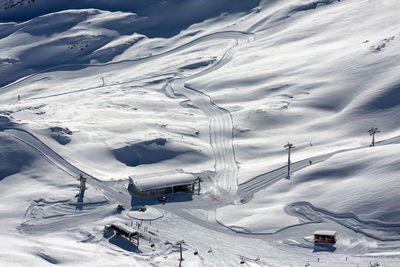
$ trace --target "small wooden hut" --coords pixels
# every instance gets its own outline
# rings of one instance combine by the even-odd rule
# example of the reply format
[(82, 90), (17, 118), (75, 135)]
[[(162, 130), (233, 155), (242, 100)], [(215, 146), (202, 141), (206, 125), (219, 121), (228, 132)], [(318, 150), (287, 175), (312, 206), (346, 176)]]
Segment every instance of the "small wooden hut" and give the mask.
[(106, 230), (113, 231), (117, 234), (115, 235), (121, 235), (126, 237), (131, 241), (132, 239), (136, 240), (137, 244), (136, 242), (137, 247), (139, 247), (139, 241), (140, 233), (132, 228), (128, 226), (118, 222), (108, 225), (106, 225), (105, 228)]
[(332, 231), (320, 230), (314, 232), (314, 243), (335, 243), (336, 241), (336, 231)]

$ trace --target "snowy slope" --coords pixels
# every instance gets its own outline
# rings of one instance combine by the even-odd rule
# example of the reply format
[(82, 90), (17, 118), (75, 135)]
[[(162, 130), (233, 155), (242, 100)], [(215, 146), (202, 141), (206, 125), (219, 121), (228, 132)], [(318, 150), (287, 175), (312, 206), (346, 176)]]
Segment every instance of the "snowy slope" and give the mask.
[[(185, 266), (237, 266), (242, 259), (249, 266), (303, 266), (310, 260), (312, 266), (362, 266), (377, 261), (383, 266), (397, 266), (399, 262), (399, 203), (400, 79), (400, 3), (395, 0), (369, 1), (362, 0), (218, 1), (127, 1), (95, 1), (1, 0), (0, 5), (0, 180), (2, 192), (0, 206), (1, 220), (0, 265), (74, 265), (94, 265), (175, 266), (178, 261), (177, 240), (185, 239)], [(202, 195), (183, 199), (178, 195), (163, 205), (152, 199), (144, 201), (132, 199), (126, 189), (128, 176), (145, 179), (159, 179), (178, 173), (189, 173), (203, 178)], [(139, 249), (124, 239), (103, 232), (104, 225), (116, 221), (135, 224), (134, 211), (142, 203), (153, 206), (148, 212), (158, 214), (146, 232), (142, 226), (143, 239)], [(314, 248), (310, 237), (315, 230), (336, 230), (339, 236), (337, 244), (326, 251)], [(288, 141), (294, 143), (291, 179), (285, 179), (287, 156), (283, 147)], [(379, 127), (377, 147), (368, 147), (371, 141), (367, 131), (372, 127)], [(88, 188), (82, 193), (77, 186), (80, 172), (88, 176)], [(118, 214), (115, 208), (119, 202), (127, 209)]]

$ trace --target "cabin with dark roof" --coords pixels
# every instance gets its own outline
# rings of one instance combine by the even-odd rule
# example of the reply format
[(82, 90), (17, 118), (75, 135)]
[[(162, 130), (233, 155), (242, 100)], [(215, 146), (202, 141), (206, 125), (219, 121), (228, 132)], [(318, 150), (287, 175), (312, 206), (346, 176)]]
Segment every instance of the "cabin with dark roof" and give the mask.
[(120, 235), (124, 236), (129, 239), (130, 242), (132, 239), (136, 240), (137, 244), (136, 244), (138, 248), (139, 246), (139, 241), (140, 233), (132, 228), (128, 226), (118, 222), (116, 223), (115, 223), (108, 225), (105, 226), (105, 230), (115, 232), (116, 235)]
[(335, 243), (336, 241), (336, 231), (332, 231), (320, 230), (314, 232), (314, 243)]
[(200, 192), (200, 179), (193, 176), (193, 174), (183, 173), (177, 173), (173, 174), (141, 179), (136, 179), (132, 177), (129, 177), (129, 181), (128, 190), (134, 197), (140, 196), (141, 197), (162, 195), (183, 192), (194, 194), (195, 190)]

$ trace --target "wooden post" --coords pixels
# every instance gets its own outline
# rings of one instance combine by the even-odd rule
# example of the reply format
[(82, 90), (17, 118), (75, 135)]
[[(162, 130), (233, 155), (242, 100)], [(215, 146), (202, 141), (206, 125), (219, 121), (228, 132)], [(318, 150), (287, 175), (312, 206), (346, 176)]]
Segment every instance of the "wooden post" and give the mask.
[(197, 177), (194, 182), (193, 184), (193, 188), (192, 193), (195, 194), (195, 189), (197, 189), (197, 190), (196, 194), (200, 195), (201, 188), (200, 184), (201, 186), (201, 178), (199, 177)]
[(198, 178), (198, 195), (200, 195), (201, 189), (201, 178)]
[(85, 189), (86, 187), (86, 178), (82, 176), (84, 175), (80, 174), (80, 187), (81, 189)]
[(182, 252), (182, 243), (179, 243), (180, 249), (180, 263), (179, 265), (180, 267), (183, 259)]

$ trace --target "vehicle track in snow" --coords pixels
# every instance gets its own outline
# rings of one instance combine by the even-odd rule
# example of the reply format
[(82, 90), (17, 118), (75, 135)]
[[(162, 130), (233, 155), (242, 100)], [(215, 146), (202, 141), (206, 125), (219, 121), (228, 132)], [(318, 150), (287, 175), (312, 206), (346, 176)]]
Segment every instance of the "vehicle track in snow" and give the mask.
[[(360, 220), (355, 214), (347, 213), (342, 214), (331, 212), (327, 210), (315, 207), (306, 202), (297, 202), (289, 204), (285, 209), (288, 214), (298, 217), (302, 223), (289, 226), (270, 233), (254, 233), (240, 230), (236, 227), (231, 227), (227, 226), (215, 219), (210, 221), (199, 218), (189, 213), (185, 208), (184, 203), (177, 202), (166, 205), (155, 205), (161, 209), (170, 212), (184, 219), (210, 230), (224, 234), (233, 234), (244, 237), (264, 239), (277, 234), (287, 229), (311, 223), (319, 223), (325, 221), (333, 221), (357, 232), (362, 233), (367, 236), (382, 241), (396, 241), (400, 240), (400, 236), (390, 237), (393, 231), (398, 233), (400, 224), (393, 224), (380, 222)], [(6, 134), (36, 150), (39, 155), (52, 164), (74, 178), (78, 178), (81, 173), (87, 177), (87, 183), (100, 190), (105, 196), (110, 204), (120, 203), (127, 206), (131, 205), (131, 197), (127, 191), (119, 191), (112, 187), (112, 183), (101, 181), (77, 168), (62, 157), (45, 144), (39, 139), (24, 129), (16, 128), (10, 129), (0, 129)], [(22, 232), (33, 234), (38, 234), (46, 232), (46, 229), (63, 230), (64, 224), (67, 228), (78, 226), (79, 222), (85, 221), (87, 219), (100, 218), (112, 213), (112, 209), (105, 209), (101, 207), (92, 209), (88, 212), (66, 213), (58, 218), (43, 219), (39, 219), (37, 223), (33, 220), (29, 220), (21, 224), (19, 228)], [(376, 145), (383, 145), (396, 144), (400, 142), (400, 136), (384, 140), (376, 143)], [(341, 150), (336, 152), (330, 153), (324, 156), (320, 156), (322, 161), (328, 156), (345, 151)], [(375, 235), (376, 231), (383, 233), (384, 239)], [(206, 201), (205, 205), (210, 209), (212, 205)], [(204, 206), (198, 203), (194, 207), (200, 208)], [(261, 186), (259, 190), (264, 189)], [(353, 150), (360, 148), (348, 149)]]
[[(153, 55), (146, 56), (141, 58), (131, 59), (116, 61), (106, 63), (96, 64), (66, 64), (50, 67), (17, 80), (4, 86), (0, 87), (0, 95), (4, 94), (12, 90), (16, 86), (21, 84), (25, 82), (29, 83), (34, 82), (33, 78), (35, 78), (41, 74), (51, 72), (67, 71), (80, 70), (86, 68), (94, 68), (96, 69), (107, 68), (107, 71), (118, 70), (122, 68), (131, 66), (133, 64), (135, 65), (144, 63), (179, 52), (183, 50), (208, 41), (226, 39), (232, 39), (238, 42), (242, 40), (238, 36), (253, 36), (250, 34), (245, 32), (235, 31), (223, 31), (205, 35), (197, 38), (193, 40), (181, 45), (161, 53)], [(89, 89), (95, 89), (94, 87)]]
[(210, 144), (213, 150), (215, 162), (214, 166), (216, 174), (214, 178), (214, 182), (218, 189), (230, 193), (236, 193), (238, 186), (238, 166), (235, 156), (235, 152), (233, 144), (233, 124), (231, 112), (217, 105), (213, 102), (211, 97), (200, 90), (188, 85), (187, 82), (193, 79), (198, 78), (215, 71), (221, 68), (231, 60), (239, 45), (250, 40), (253, 35), (249, 33), (235, 32), (223, 32), (214, 34), (213, 39), (231, 39), (233, 42), (232, 46), (226, 50), (220, 60), (208, 68), (195, 74), (185, 77), (180, 77), (173, 80), (166, 86), (166, 90), (171, 96), (175, 97), (175, 92), (183, 95), (187, 98), (209, 118), (209, 128)]
[[(254, 194), (268, 187), (282, 179), (285, 179), (287, 175), (287, 166), (283, 166), (276, 169), (259, 175), (243, 183), (239, 184), (238, 189), (238, 194), (240, 197), (242, 203), (246, 203), (252, 198)], [(313, 165), (317, 163), (322, 162), (336, 154), (366, 148), (366, 146), (361, 146), (363, 147), (359, 147), (348, 149), (344, 149), (321, 155), (301, 160), (291, 164), (291, 172), (295, 172), (308, 166), (310, 166), (309, 161), (311, 160)], [(400, 137), (399, 136), (388, 139), (380, 141), (375, 144), (377, 146), (400, 143)]]
[[(218, 40), (226, 40), (232, 43), (220, 59), (210, 67), (195, 74), (185, 77), (181, 77), (174, 79), (166, 85), (166, 94), (171, 97), (176, 97), (175, 92), (183, 95), (204, 112), (209, 119), (209, 126), (210, 144), (213, 150), (215, 161), (214, 167), (216, 172), (214, 179), (216, 186), (221, 190), (231, 193), (236, 193), (238, 184), (238, 166), (235, 157), (235, 153), (233, 143), (233, 126), (232, 117), (229, 111), (216, 105), (212, 100), (210, 96), (186, 84), (190, 80), (200, 77), (217, 70), (229, 62), (240, 45), (251, 40), (254, 36), (254, 34), (237, 31), (224, 31), (206, 35), (167, 51), (159, 54), (132, 60), (126, 60), (101, 64), (92, 65), (84, 64), (72, 64), (52, 67), (19, 80), (2, 88), (0, 94), (10, 90), (14, 86), (24, 82), (28, 82), (40, 74), (51, 71), (67, 70), (73, 68), (81, 68), (85, 67), (92, 68), (106, 67), (110, 72), (110, 68), (120, 68), (127, 64), (142, 64), (155, 59), (173, 54), (202, 43)], [(97, 86), (83, 89), (39, 97), (34, 97), (25, 100), (35, 100), (44, 98), (61, 96), (66, 94), (84, 92), (89, 90), (104, 89), (105, 86)], [(109, 86), (113, 86), (116, 84), (110, 84)]]
[[(53, 203), (49, 203), (40, 199), (33, 202), (25, 213), (24, 222), (18, 226), (18, 230), (24, 233), (33, 234), (44, 234), (57, 231), (65, 230), (65, 228), (76, 228), (87, 223), (88, 221), (101, 220), (105, 217), (115, 214), (115, 209), (107, 206), (108, 202), (107, 200), (96, 203), (75, 203), (69, 200), (65, 201), (57, 201)], [(77, 208), (81, 205), (79, 209)]]
[[(241, 32), (223, 32), (205, 36), (161, 54), (141, 59), (105, 64), (93, 67), (110, 66), (117, 66), (122, 63), (143, 62), (159, 57), (174, 53), (200, 43), (217, 39), (232, 40), (232, 45), (226, 51), (222, 58), (210, 67), (196, 74), (186, 77), (182, 77), (172, 80), (166, 88), (173, 97), (175, 92), (180, 93), (189, 99), (209, 117), (210, 142), (215, 156), (215, 169), (217, 173), (215, 180), (218, 187), (228, 192), (238, 192), (244, 202), (250, 200), (253, 194), (286, 177), (286, 167), (284, 166), (275, 170), (259, 175), (244, 183), (237, 185), (237, 177), (238, 169), (235, 158), (232, 133), (232, 118), (230, 112), (217, 106), (209, 96), (187, 84), (189, 80), (203, 76), (220, 68), (229, 62), (238, 46), (243, 42), (248, 41), (252, 35)], [(82, 172), (88, 179), (88, 183), (100, 189), (108, 199), (115, 203), (120, 203), (130, 206), (130, 195), (126, 192), (121, 192), (112, 188), (110, 183), (101, 181), (75, 167), (33, 135), (22, 129), (8, 129), (6, 133), (33, 148), (48, 161), (75, 178)], [(350, 214), (343, 215), (316, 208), (310, 204), (291, 203), (287, 208), (287, 212), (294, 216), (303, 217), (318, 216), (323, 220), (331, 220), (351, 228), (354, 222), (365, 223), (356, 217)], [(226, 234), (237, 234), (242, 236), (263, 238), (265, 236), (278, 233), (263, 234), (245, 233), (232, 229), (216, 221), (207, 221), (197, 218), (189, 213), (176, 207), (165, 207), (165, 209), (187, 220), (209, 229)], [(308, 160), (312, 160), (314, 164), (325, 160), (335, 154), (361, 148), (354, 148), (334, 152), (299, 161), (292, 164), (292, 172), (309, 166)], [(383, 141), (377, 142), (376, 145), (386, 145), (400, 142), (400, 138), (396, 137)], [(15, 82), (15, 84), (28, 80), (34, 75)], [(319, 222), (319, 219), (315, 219), (305, 223)], [(38, 231), (44, 231), (42, 226), (37, 226)], [(370, 232), (364, 231), (363, 233), (368, 236)], [(385, 228), (386, 224), (377, 227)], [(389, 225), (389, 227), (397, 227), (397, 225)], [(85, 213), (84, 217), (89, 216)]]
[[(77, 179), (81, 173), (87, 178), (87, 183), (94, 187), (99, 189), (105, 196), (110, 204), (120, 203), (127, 206), (131, 206), (131, 197), (127, 190), (121, 192), (111, 187), (111, 183), (101, 181), (86, 173), (67, 161), (61, 156), (32, 134), (25, 130), (20, 128), (13, 128), (11, 129), (0, 129), (4, 133), (20, 142), (21, 142), (35, 150), (41, 157), (73, 178)], [(73, 212), (69, 211), (63, 213), (59, 208), (60, 216), (43, 219), (39, 218), (38, 219), (26, 217), (24, 222), (18, 228), (21, 232), (31, 234), (42, 234), (46, 232), (46, 229), (51, 229), (55, 231), (63, 230), (72, 227), (77, 227), (79, 223), (89, 219), (97, 218), (101, 219), (102, 216), (111, 215), (111, 210), (102, 207), (86, 212)], [(226, 234), (234, 234), (234, 232), (225, 226), (214, 222), (205, 221), (194, 216), (180, 208), (178, 203), (170, 203), (167, 205), (157, 205), (158, 208), (172, 213), (184, 219), (211, 230)], [(27, 214), (32, 207), (28, 207)], [(49, 206), (50, 209), (54, 209), (54, 207)]]
[[(169, 84), (171, 91), (173, 90), (184, 95), (188, 98), (204, 112), (210, 119), (210, 142), (214, 152), (215, 158), (215, 163), (217, 186), (222, 189), (229, 192), (235, 192), (237, 188), (237, 180), (238, 168), (236, 163), (233, 145), (233, 127), (231, 114), (226, 110), (215, 105), (209, 96), (185, 84), (186, 81), (205, 75), (220, 68), (230, 61), (237, 47), (242, 43), (249, 40), (250, 34), (239, 32), (222, 32), (201, 37), (189, 43), (156, 56), (132, 61), (135, 62), (144, 62), (158, 57), (167, 55), (206, 41), (211, 41), (219, 39), (225, 40), (226, 39), (232, 42), (231, 47), (227, 49), (221, 59), (210, 67), (196, 74), (187, 77), (175, 79)], [(4, 130), (7, 134), (37, 151), (43, 158), (72, 177), (77, 178), (80, 174), (84, 174), (87, 178), (87, 183), (93, 185), (101, 190), (107, 198), (129, 206), (130, 195), (124, 192), (117, 191), (111, 188), (105, 183), (84, 172), (70, 163), (33, 135), (24, 129), (16, 128)], [(24, 223), (20, 226), (20, 230), (33, 233), (41, 233), (44, 229), (56, 228), (59, 220), (67, 222), (79, 221), (94, 215), (85, 213), (77, 214), (72, 213), (59, 218), (51, 219), (55, 222), (48, 222), (41, 220), (37, 221), (38, 225), (34, 225), (30, 223)], [(28, 80), (36, 75), (31, 76), (16, 82), (15, 84)]]
[[(248, 202), (252, 198), (254, 194), (268, 187), (282, 179), (285, 179), (287, 176), (287, 166), (283, 166), (276, 169), (259, 175), (243, 183), (238, 186), (238, 194), (240, 197), (242, 203)], [(310, 160), (315, 164), (323, 161), (327, 159), (335, 154), (351, 150), (352, 149), (342, 150), (310, 158), (305, 159), (291, 164), (291, 171), (292, 173), (299, 170), (304, 168), (310, 165), (308, 160)]]
[(34, 135), (23, 129), (19, 128), (13, 128), (11, 129), (4, 129), (4, 133), (34, 149), (39, 155), (51, 164), (63, 171), (73, 178), (78, 179), (81, 173), (83, 175), (87, 178), (87, 183), (88, 183), (100, 189), (108, 199), (116, 201), (123, 203), (130, 204), (130, 199), (128, 202), (126, 196), (130, 194), (124, 194), (110, 187), (110, 183), (102, 181), (81, 170), (69, 162), (49, 147)]
[(350, 229), (356, 232), (360, 232), (366, 236), (381, 241), (400, 241), (400, 223), (388, 223), (379, 221), (369, 220), (369, 221), (360, 219), (355, 213), (337, 213), (313, 206), (310, 202), (301, 201), (299, 202), (295, 202), (290, 204), (285, 207), (285, 212), (296, 217), (301, 221), (305, 223), (319, 223), (325, 221), (332, 221)]
[[(112, 214), (115, 210), (105, 205), (109, 204), (122, 203), (128, 207), (130, 204), (130, 197), (128, 193), (122, 193), (112, 188), (109, 183), (101, 181), (86, 173), (70, 163), (36, 137), (24, 129), (16, 128), (12, 129), (0, 129), (6, 134), (17, 141), (22, 143), (33, 149), (45, 160), (68, 175), (76, 179), (82, 174), (87, 178), (87, 183), (93, 186), (94, 189), (99, 191), (100, 194), (104, 194), (105, 200), (98, 203), (89, 203), (83, 199), (83, 203), (74, 203), (70, 201), (65, 204), (55, 203), (50, 203), (41, 204), (44, 213), (57, 214), (53, 216), (45, 216), (45, 218), (36, 218), (29, 215), (29, 210), (32, 209), (32, 204), (25, 214), (24, 222), (17, 229), (23, 233), (36, 234), (42, 234), (50, 231), (56, 231), (77, 227), (93, 218), (101, 219)], [(74, 207), (80, 205), (84, 208), (74, 210)]]

